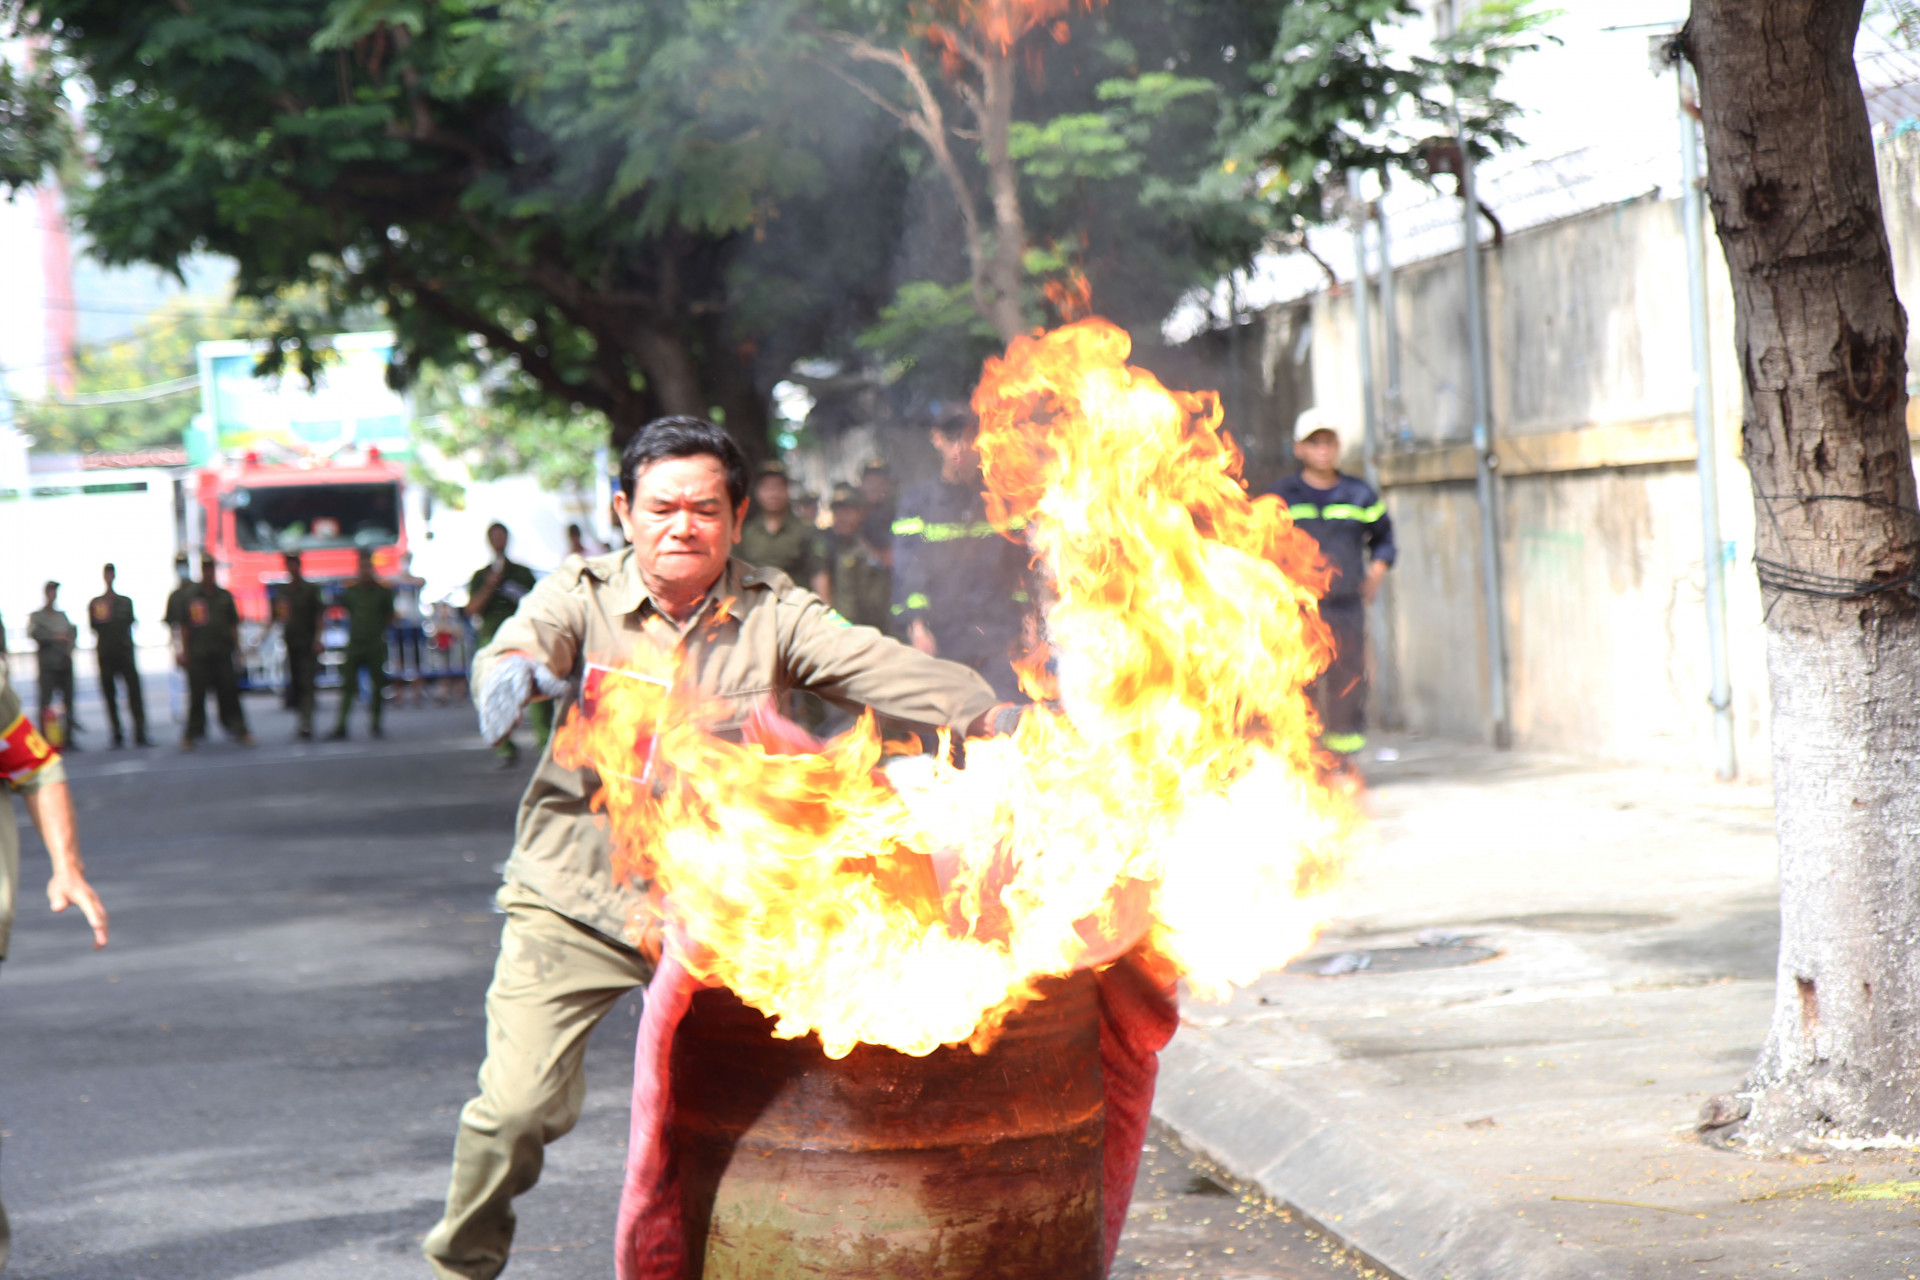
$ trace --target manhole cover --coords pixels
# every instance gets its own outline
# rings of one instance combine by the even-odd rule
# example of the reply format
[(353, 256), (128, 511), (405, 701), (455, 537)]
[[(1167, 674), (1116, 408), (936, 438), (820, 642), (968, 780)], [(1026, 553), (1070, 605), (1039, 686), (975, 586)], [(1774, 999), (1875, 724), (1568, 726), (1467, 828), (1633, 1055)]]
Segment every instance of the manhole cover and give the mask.
[(1333, 977), (1357, 973), (1399, 973), (1464, 966), (1495, 958), (1501, 954), (1497, 949), (1465, 942), (1451, 942), (1439, 945), (1423, 945), (1343, 951), (1304, 957), (1286, 965), (1285, 972), (1301, 975)]

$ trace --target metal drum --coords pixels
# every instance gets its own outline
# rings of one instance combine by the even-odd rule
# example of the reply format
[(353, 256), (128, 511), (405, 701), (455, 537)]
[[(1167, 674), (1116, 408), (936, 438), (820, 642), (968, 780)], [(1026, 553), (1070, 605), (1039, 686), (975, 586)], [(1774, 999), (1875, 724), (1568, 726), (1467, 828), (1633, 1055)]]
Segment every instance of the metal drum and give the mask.
[(676, 1033), (672, 1049), (673, 1139), (681, 1186), (691, 1280), (977, 1280), (1097, 1280), (1105, 1274), (1102, 1199), (1103, 1111), (1097, 983), (1085, 972), (1043, 984), (1044, 997), (1010, 1018), (988, 1054), (948, 1046), (922, 1058), (864, 1044), (839, 1061), (825, 1057), (816, 1039), (776, 1040), (769, 1020), (721, 988), (699, 992)]

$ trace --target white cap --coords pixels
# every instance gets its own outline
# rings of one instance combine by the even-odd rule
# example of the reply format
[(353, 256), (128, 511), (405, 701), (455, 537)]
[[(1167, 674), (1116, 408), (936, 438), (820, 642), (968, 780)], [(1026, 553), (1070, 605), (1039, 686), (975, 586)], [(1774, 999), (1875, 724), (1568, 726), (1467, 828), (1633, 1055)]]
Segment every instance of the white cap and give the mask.
[(1339, 425), (1333, 417), (1317, 407), (1311, 407), (1299, 414), (1294, 425), (1293, 440), (1298, 443), (1316, 431), (1323, 429), (1333, 431), (1337, 436), (1341, 434)]

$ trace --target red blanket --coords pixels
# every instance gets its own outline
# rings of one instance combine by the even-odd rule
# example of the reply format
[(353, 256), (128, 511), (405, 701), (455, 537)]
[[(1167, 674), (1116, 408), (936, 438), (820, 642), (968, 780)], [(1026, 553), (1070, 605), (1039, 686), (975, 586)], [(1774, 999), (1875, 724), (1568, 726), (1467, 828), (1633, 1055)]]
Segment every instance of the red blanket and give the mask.
[[(669, 1068), (672, 1037), (699, 985), (670, 954), (662, 962), (647, 991), (637, 1042), (626, 1179), (618, 1219), (615, 1262), (617, 1280), (683, 1280), (685, 1263), (679, 1189), (668, 1137), (672, 1120)], [(1157, 975), (1136, 951), (1100, 971), (1101, 1052), (1105, 1097), (1103, 1188), (1107, 1263), (1111, 1264), (1125, 1222), (1149, 1118), (1159, 1053), (1177, 1028), (1177, 1011), (1172, 983)]]

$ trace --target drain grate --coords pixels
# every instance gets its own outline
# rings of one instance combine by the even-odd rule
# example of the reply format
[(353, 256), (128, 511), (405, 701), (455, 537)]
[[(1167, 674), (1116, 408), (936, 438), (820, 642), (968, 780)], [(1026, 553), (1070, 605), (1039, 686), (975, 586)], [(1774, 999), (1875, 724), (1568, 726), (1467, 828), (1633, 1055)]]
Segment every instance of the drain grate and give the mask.
[(1285, 966), (1285, 972), (1298, 975), (1334, 977), (1358, 973), (1403, 973), (1466, 966), (1495, 958), (1502, 953), (1497, 949), (1460, 940), (1451, 940), (1437, 944), (1353, 950), (1304, 957)]

